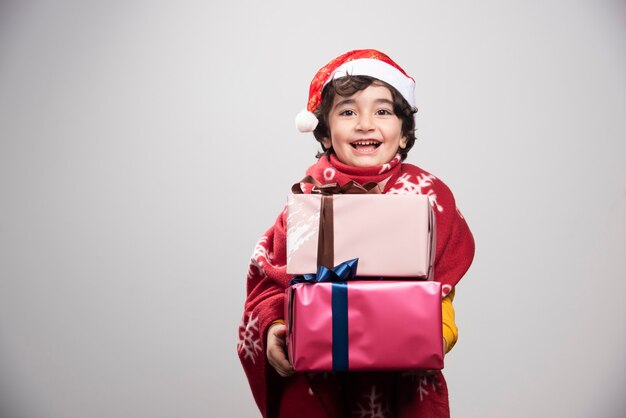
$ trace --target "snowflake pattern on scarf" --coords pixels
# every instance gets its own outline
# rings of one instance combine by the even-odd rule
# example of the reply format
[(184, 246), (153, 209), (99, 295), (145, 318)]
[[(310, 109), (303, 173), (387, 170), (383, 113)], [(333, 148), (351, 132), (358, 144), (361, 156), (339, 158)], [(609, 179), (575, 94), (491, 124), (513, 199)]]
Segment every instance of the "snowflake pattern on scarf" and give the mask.
[(268, 237), (265, 235), (260, 238), (255, 247), (253, 253), (252, 257), (251, 262), (257, 266), (262, 272), (264, 263), (266, 263), (275, 268), (281, 268), (285, 266), (279, 265), (273, 265), (274, 254), (269, 248), (268, 241)]
[(396, 156), (388, 163), (383, 164), (380, 169), (379, 174), (382, 174), (390, 170), (392, 170), (390, 169), (401, 161), (401, 157), (400, 154), (396, 154)]
[[(433, 182), (438, 179), (434, 175), (423, 173), (419, 175), (412, 175), (408, 173), (405, 173), (396, 180), (396, 182), (386, 194), (413, 194), (426, 195), (429, 199), (431, 206), (439, 212), (443, 212), (444, 208), (438, 203), (436, 194), (433, 189)], [(410, 180), (414, 178), (415, 182)]]
[(239, 339), (237, 345), (237, 349), (239, 353), (243, 358), (248, 359), (254, 363), (258, 355), (262, 350), (261, 337), (260, 339), (259, 331), (258, 316), (254, 317), (251, 312), (246, 320), (245, 316), (241, 319), (239, 327)]
[(419, 395), (420, 401), (423, 401), (425, 396), (429, 394), (429, 389), (433, 392), (438, 391), (441, 385), (438, 379), (433, 376), (424, 376), (419, 378), (417, 389)]
[(270, 255), (268, 248), (267, 241), (268, 243), (268, 237), (264, 235), (259, 240), (255, 246), (250, 262), (248, 271), (247, 276), (247, 280), (252, 280), (258, 277), (267, 277), (263, 269), (263, 263), (267, 260)]
[(384, 405), (382, 393), (377, 393), (376, 385), (372, 385), (371, 390), (363, 396), (365, 398), (364, 402), (358, 404), (358, 410), (354, 411), (355, 415), (361, 418), (384, 418), (392, 416), (388, 405)]
[(402, 373), (402, 377), (408, 378), (411, 383), (415, 385), (417, 393), (419, 397), (420, 402), (424, 401), (425, 397), (434, 392), (438, 392), (441, 388), (442, 385), (437, 376), (433, 375), (428, 375), (424, 376), (412, 371), (407, 372)]

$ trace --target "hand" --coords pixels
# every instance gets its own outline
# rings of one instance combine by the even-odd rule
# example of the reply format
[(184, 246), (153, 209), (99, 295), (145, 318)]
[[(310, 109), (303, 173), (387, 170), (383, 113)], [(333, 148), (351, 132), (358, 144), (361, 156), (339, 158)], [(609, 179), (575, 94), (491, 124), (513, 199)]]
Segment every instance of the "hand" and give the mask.
[(285, 353), (286, 333), (286, 327), (284, 324), (276, 323), (271, 325), (267, 333), (267, 357), (270, 364), (278, 373), (279, 375), (285, 377), (290, 376), (295, 372)]

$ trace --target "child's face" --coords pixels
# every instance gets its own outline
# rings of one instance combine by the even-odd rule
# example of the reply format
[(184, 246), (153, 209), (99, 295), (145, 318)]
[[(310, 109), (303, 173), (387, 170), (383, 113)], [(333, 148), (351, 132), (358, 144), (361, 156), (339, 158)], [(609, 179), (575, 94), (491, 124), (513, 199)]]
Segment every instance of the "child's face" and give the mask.
[(402, 121), (394, 114), (392, 96), (390, 90), (386, 87), (374, 84), (348, 97), (336, 95), (329, 113), (328, 120), (330, 138), (324, 138), (323, 143), (326, 148), (332, 146), (338, 159), (345, 164), (358, 167), (380, 166), (392, 160), (400, 147), (406, 147), (406, 139), (402, 134)]

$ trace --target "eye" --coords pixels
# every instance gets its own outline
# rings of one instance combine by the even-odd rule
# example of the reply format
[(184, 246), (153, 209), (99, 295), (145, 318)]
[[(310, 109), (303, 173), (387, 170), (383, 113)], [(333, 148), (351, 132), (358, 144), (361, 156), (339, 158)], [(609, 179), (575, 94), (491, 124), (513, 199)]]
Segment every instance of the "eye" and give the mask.
[(344, 116), (354, 116), (355, 113), (351, 110), (344, 110), (340, 112), (339, 115)]
[(380, 109), (376, 111), (376, 115), (383, 116), (388, 115), (392, 115), (395, 114), (391, 111), (387, 109)]

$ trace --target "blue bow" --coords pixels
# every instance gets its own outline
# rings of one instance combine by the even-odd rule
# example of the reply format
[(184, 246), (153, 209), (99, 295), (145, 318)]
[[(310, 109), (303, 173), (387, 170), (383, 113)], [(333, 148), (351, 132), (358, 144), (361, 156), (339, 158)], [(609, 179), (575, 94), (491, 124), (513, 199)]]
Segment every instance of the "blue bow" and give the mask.
[(358, 261), (358, 257), (344, 262), (331, 269), (324, 266), (319, 266), (316, 274), (307, 274), (295, 277), (290, 282), (290, 286), (299, 283), (311, 283), (334, 282), (343, 282), (354, 279), (356, 276)]

